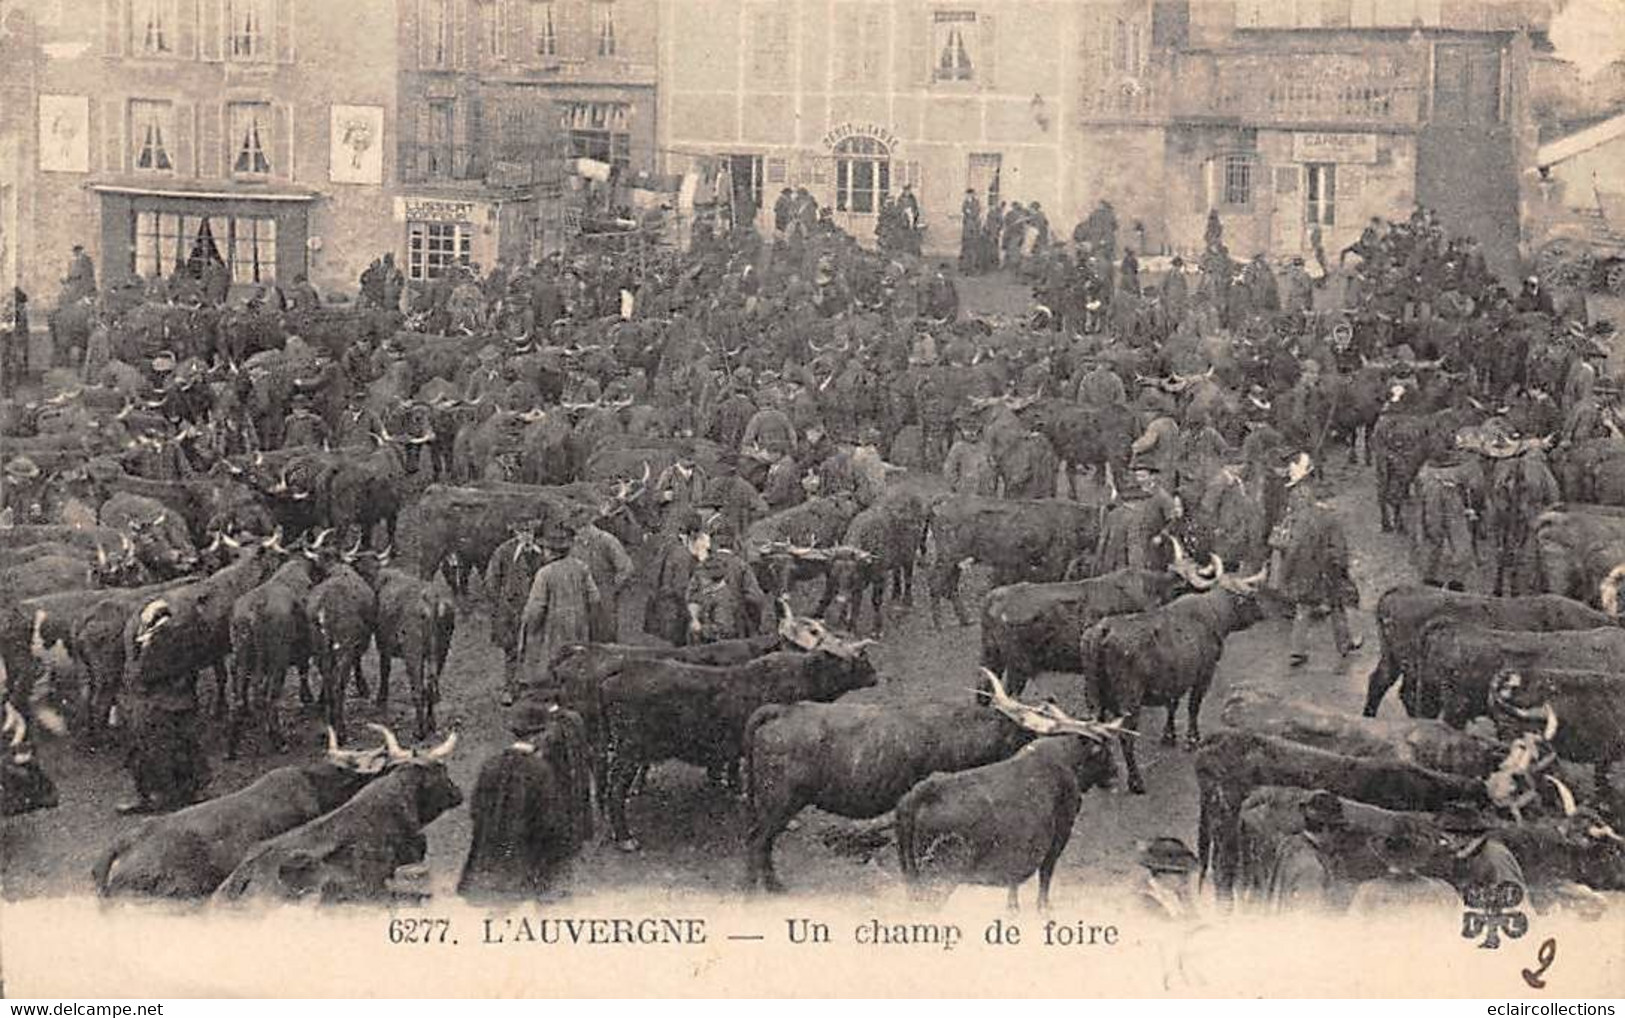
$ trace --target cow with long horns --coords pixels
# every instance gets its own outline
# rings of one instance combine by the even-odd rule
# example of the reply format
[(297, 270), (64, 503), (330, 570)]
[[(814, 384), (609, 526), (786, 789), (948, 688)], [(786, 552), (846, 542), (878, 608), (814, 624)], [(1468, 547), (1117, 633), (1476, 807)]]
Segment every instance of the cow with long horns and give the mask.
[(57, 806), (58, 797), (55, 785), (40, 764), (29, 736), (26, 718), (8, 700), (3, 704), (4, 720), (0, 727), (0, 745), (4, 746), (0, 756), (0, 815), (12, 816)]
[(1111, 788), (1117, 775), (1110, 744), (1128, 733), (1119, 721), (1104, 723), (1077, 720), (1051, 704), (1035, 709), (1008, 696), (995, 676), (989, 676), (992, 708), (1038, 738), (1008, 758), (952, 773), (937, 773), (920, 782), (896, 804), (898, 858), (906, 882), (917, 897), (941, 896), (963, 882), (1007, 887), (1010, 908), (1018, 906), (1018, 887), (1036, 872), (1039, 878), (1037, 906), (1047, 910), (1054, 869), (1071, 836), (1084, 793), (1093, 787)]

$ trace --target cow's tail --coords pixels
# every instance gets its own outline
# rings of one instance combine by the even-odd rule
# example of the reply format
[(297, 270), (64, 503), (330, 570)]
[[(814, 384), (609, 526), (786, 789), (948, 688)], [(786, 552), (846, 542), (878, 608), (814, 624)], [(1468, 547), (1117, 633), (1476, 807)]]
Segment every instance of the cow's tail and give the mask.
[(915, 837), (915, 816), (918, 805), (913, 793), (904, 796), (894, 811), (896, 840), (900, 870), (907, 883), (914, 884), (919, 880), (919, 862)]
[(748, 803), (754, 813), (757, 803), (756, 733), (762, 726), (778, 719), (784, 714), (789, 705), (779, 704), (769, 704), (757, 709), (748, 719), (744, 730), (742, 742), (745, 772), (743, 778)]
[(1086, 702), (1097, 717), (1104, 718), (1112, 708), (1105, 681), (1106, 669), (1105, 655), (1107, 638), (1109, 633), (1108, 620), (1104, 619), (1084, 629), (1079, 641), (1080, 665), (1083, 679)]

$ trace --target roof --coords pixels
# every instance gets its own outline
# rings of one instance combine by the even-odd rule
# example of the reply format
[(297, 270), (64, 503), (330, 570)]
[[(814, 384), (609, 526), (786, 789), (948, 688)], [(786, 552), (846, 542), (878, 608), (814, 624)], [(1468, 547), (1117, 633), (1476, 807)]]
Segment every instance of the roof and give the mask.
[(1620, 112), (1608, 118), (1574, 133), (1541, 145), (1537, 153), (1537, 166), (1550, 166), (1574, 157), (1625, 136), (1625, 112)]

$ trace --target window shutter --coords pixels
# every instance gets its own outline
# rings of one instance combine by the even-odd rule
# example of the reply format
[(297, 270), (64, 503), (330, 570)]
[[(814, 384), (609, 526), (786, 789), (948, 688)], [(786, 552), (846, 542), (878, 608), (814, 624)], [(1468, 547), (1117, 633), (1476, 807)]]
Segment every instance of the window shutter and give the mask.
[(104, 170), (109, 173), (123, 173), (126, 166), (125, 126), (126, 120), (126, 105), (123, 100), (109, 99), (102, 103), (101, 127), (104, 152)]
[(294, 49), (296, 8), (295, 0), (275, 0), (274, 24), (275, 40), (275, 58), (278, 63), (293, 63), (295, 59)]
[(223, 8), (224, 0), (197, 0), (198, 34), (201, 59), (205, 61), (221, 61), (224, 55), (223, 49), (225, 24)]
[(269, 153), (272, 163), (271, 174), (274, 178), (291, 180), (293, 176), (292, 112), (290, 105), (279, 103), (272, 106), (272, 140)]
[(904, 6), (903, 10), (910, 23), (904, 37), (908, 40), (908, 64), (913, 82), (917, 86), (927, 86), (931, 80), (931, 67), (930, 38), (931, 26), (929, 10), (920, 4), (911, 3)]
[(126, 36), (123, 17), (126, 0), (103, 0), (103, 16), (104, 50), (106, 55), (115, 57), (123, 55)]
[(171, 144), (172, 148), (171, 155), (174, 165), (176, 176), (189, 177), (197, 175), (195, 164), (196, 157), (195, 146), (195, 104), (185, 101), (176, 101), (172, 108), (173, 120)]
[(398, 180), (406, 180), (414, 166), (415, 146), (417, 142), (415, 107), (403, 104), (397, 108), (396, 123), (397, 151), (397, 166), (396, 175)]
[(997, 45), (996, 22), (992, 14), (978, 14), (978, 34), (981, 53), (981, 67), (973, 70), (980, 78), (982, 89), (991, 91), (997, 88)]
[(1299, 175), (1298, 165), (1292, 165), (1275, 167), (1273, 175), (1273, 189), (1277, 196), (1292, 195), (1298, 193)]
[(226, 176), (225, 169), (224, 106), (217, 103), (205, 103), (198, 106), (196, 119), (198, 126), (196, 154), (199, 177), (218, 178)]
[[(1338, 164), (1336, 172), (1336, 199), (1339, 203), (1359, 200), (1362, 195), (1365, 173), (1364, 167), (1356, 164)], [(1356, 220), (1346, 219), (1351, 222)]]

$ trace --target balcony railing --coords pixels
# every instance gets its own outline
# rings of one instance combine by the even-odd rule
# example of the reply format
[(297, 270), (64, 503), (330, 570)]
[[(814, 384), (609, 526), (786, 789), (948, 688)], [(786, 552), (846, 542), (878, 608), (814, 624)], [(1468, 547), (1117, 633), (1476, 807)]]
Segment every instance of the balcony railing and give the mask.
[(459, 146), (428, 143), (406, 143), (401, 148), (401, 181), (411, 184), (438, 183), (480, 183), (497, 188), (516, 188), (560, 185), (565, 174), (565, 160), (551, 155), (492, 152), (476, 146)]
[(1421, 118), (1423, 83), (1421, 60), (1410, 53), (1277, 52), (1178, 53), (1140, 75), (1107, 75), (1084, 84), (1080, 105), (1084, 121), (1214, 120), (1262, 126), (1344, 126), (1354, 128), (1403, 127), (1417, 124)]

